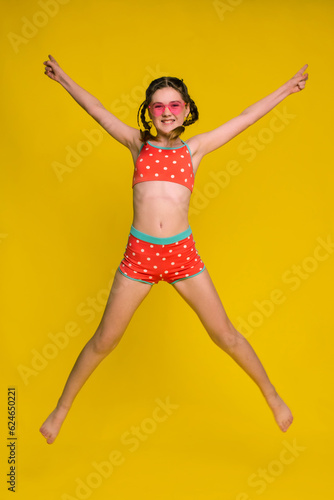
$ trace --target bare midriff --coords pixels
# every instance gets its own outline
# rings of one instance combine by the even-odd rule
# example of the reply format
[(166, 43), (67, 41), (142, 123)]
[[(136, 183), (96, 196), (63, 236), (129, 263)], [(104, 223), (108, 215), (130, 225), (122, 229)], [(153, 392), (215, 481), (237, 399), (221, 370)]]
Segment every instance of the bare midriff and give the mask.
[(188, 214), (191, 191), (185, 186), (171, 182), (165, 181), (149, 181), (136, 184), (133, 188), (133, 206), (134, 216), (132, 224), (137, 230), (153, 236), (163, 238), (173, 236), (184, 231), (189, 227)]

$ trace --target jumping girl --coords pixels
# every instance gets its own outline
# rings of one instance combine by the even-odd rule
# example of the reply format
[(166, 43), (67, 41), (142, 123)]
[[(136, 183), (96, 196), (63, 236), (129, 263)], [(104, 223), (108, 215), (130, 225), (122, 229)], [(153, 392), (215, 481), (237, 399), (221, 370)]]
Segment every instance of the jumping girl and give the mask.
[[(54, 442), (76, 396), (96, 367), (119, 343), (135, 311), (157, 282), (166, 281), (174, 288), (196, 313), (212, 340), (236, 361), (258, 386), (271, 410), (280, 429), (285, 433), (294, 420), (291, 411), (276, 391), (253, 348), (240, 332), (236, 330), (227, 315), (205, 265), (198, 254), (188, 220), (189, 203), (194, 184), (195, 175), (204, 156), (222, 146), (257, 121), (288, 96), (304, 89), (309, 74), (303, 74), (308, 65), (303, 66), (293, 77), (275, 91), (249, 107), (240, 114), (213, 130), (193, 136), (185, 142), (179, 139), (185, 128), (198, 120), (199, 114), (183, 80), (172, 77), (163, 77), (153, 80), (146, 91), (146, 98), (139, 108), (137, 120), (141, 119), (144, 131), (126, 125), (104, 107), (99, 100), (75, 83), (60, 67), (50, 54), (48, 60), (44, 62), (46, 75), (63, 86), (66, 91), (115, 139), (130, 150), (134, 163), (133, 188), (133, 206), (134, 216), (124, 256), (116, 272), (103, 315), (97, 330), (81, 351), (69, 376), (56, 407), (41, 426), (40, 431), (50, 445)], [(151, 134), (152, 123), (155, 127), (156, 135)]]

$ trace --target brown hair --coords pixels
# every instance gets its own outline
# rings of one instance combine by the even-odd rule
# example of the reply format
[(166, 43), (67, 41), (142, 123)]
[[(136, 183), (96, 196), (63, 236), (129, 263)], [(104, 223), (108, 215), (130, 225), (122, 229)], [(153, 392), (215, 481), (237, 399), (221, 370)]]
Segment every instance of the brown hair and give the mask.
[(147, 122), (145, 118), (145, 113), (151, 101), (153, 94), (159, 89), (167, 87), (172, 87), (180, 93), (185, 103), (190, 105), (190, 111), (182, 126), (177, 127), (170, 132), (169, 137), (169, 141), (176, 139), (185, 131), (185, 126), (188, 126), (197, 121), (199, 117), (199, 113), (196, 105), (190, 97), (187, 87), (183, 81), (174, 77), (161, 77), (152, 81), (146, 91), (146, 98), (140, 106), (137, 116), (137, 122), (140, 127), (139, 116), (144, 127), (144, 131), (140, 129), (141, 141), (145, 143), (148, 140), (156, 138), (151, 134), (150, 130), (152, 126), (152, 121)]

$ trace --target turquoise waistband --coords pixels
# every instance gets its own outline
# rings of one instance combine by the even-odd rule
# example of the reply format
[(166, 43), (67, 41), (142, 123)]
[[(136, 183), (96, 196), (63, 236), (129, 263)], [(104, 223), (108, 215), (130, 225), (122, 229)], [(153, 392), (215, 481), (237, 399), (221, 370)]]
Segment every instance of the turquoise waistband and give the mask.
[(150, 243), (161, 244), (167, 244), (174, 243), (183, 239), (189, 236), (192, 232), (190, 225), (187, 230), (184, 231), (173, 236), (169, 237), (162, 238), (149, 235), (140, 231), (136, 229), (131, 225), (131, 228), (130, 233), (135, 237), (142, 240)]

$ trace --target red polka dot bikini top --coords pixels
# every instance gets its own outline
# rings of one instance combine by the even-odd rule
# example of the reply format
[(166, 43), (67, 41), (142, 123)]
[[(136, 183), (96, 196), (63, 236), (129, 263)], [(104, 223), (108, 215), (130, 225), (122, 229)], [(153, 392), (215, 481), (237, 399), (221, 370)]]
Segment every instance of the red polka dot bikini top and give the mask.
[(147, 141), (141, 148), (135, 164), (132, 187), (138, 183), (148, 181), (167, 181), (177, 183), (183, 185), (193, 191), (194, 181), (194, 177), (191, 153), (187, 144), (183, 141), (183, 146), (173, 148), (156, 146)]

